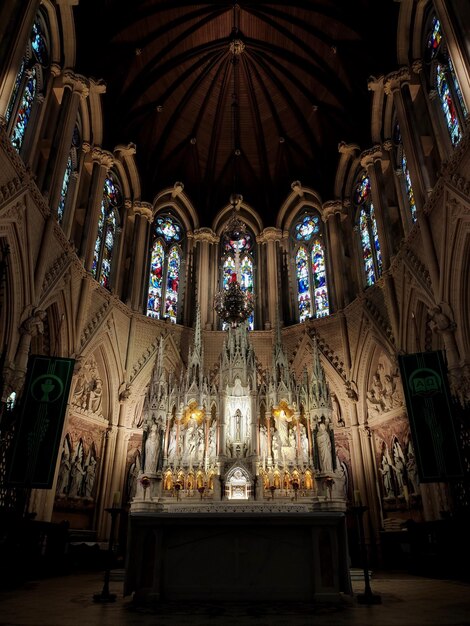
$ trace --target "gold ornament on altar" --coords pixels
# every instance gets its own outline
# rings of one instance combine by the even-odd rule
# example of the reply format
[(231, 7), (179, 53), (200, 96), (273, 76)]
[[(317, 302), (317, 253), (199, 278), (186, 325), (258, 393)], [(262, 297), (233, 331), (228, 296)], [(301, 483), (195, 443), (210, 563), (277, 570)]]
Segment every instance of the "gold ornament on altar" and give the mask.
[(198, 407), (197, 403), (193, 401), (189, 404), (184, 413), (183, 423), (187, 423), (190, 421), (196, 422), (199, 424), (201, 423), (205, 415), (205, 410)]

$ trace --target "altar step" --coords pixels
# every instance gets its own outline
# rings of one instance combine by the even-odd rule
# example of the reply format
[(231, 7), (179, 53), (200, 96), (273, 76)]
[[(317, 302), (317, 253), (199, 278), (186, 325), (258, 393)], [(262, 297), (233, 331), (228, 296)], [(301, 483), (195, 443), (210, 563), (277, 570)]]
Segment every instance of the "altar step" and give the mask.
[[(350, 568), (350, 573), (351, 581), (364, 581), (364, 570), (360, 568)], [(368, 570), (369, 579), (371, 579), (372, 575), (372, 570)]]

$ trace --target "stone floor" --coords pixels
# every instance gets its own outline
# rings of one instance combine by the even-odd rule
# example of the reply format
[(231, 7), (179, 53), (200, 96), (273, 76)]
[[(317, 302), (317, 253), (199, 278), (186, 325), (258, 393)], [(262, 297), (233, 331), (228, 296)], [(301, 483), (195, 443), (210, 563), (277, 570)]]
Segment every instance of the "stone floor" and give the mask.
[(102, 604), (93, 602), (93, 595), (103, 590), (103, 573), (95, 571), (69, 574), (64, 576), (30, 581), (9, 590), (0, 590), (0, 626), (190, 626), (336, 626), (351, 625), (360, 626), (470, 626), (470, 581), (441, 580), (397, 572), (373, 572), (371, 579), (372, 593), (380, 595), (381, 603), (376, 605), (363, 605), (358, 602), (358, 595), (364, 591), (364, 580), (353, 580), (354, 595), (345, 597), (340, 607), (277, 604), (274, 598), (272, 606), (228, 605), (174, 605), (162, 607), (157, 611), (133, 608), (131, 598), (122, 598), (122, 583), (117, 575), (111, 577), (110, 592), (118, 595), (114, 603)]

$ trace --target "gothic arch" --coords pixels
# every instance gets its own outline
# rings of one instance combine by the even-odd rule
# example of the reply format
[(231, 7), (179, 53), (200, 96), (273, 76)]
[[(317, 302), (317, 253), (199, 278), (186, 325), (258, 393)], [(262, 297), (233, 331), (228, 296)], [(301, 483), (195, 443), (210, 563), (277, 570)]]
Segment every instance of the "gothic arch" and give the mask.
[[(260, 234), (263, 229), (263, 225), (262, 220), (257, 211), (244, 202), (242, 201), (238, 214), (241, 220), (249, 227), (256, 237)], [(219, 211), (216, 216), (212, 225), (213, 231), (219, 236), (220, 236), (225, 225), (232, 215), (233, 208), (231, 204), (228, 204)]]
[(159, 213), (165, 211), (173, 212), (182, 223), (186, 232), (193, 231), (199, 227), (199, 220), (198, 215), (190, 199), (184, 191), (184, 184), (177, 182), (173, 188), (166, 188), (159, 192), (155, 197), (153, 203), (153, 213), (154, 217)]
[(289, 195), (284, 202), (279, 211), (276, 222), (276, 228), (287, 231), (289, 231), (293, 222), (301, 211), (307, 211), (312, 210), (317, 212), (322, 216), (322, 202), (317, 192), (312, 189), (303, 186), (297, 181), (291, 185), (293, 190)]

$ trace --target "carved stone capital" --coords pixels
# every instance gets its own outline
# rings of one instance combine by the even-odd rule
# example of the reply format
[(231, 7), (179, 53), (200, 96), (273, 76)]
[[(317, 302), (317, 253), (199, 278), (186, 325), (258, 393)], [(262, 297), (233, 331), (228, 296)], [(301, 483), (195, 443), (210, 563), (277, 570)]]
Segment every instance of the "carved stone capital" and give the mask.
[(383, 142), (382, 146), (385, 151), (390, 152), (392, 151), (394, 147), (393, 143), (391, 139), (388, 139)]
[(147, 219), (150, 224), (153, 220), (153, 212), (151, 203), (139, 201), (135, 201), (132, 205), (133, 212), (137, 215), (141, 215), (143, 218)]
[(322, 205), (322, 218), (326, 223), (329, 219), (337, 214), (341, 214), (343, 211), (343, 206), (341, 200), (333, 200), (327, 201)]
[(92, 148), (90, 143), (85, 141), (83, 141), (81, 145), (81, 149), (84, 154), (86, 154), (90, 152)]
[(108, 170), (114, 165), (114, 158), (112, 154), (108, 151), (104, 150), (99, 147), (94, 147), (92, 150), (92, 159), (97, 162)]
[(205, 241), (212, 244), (219, 243), (220, 239), (213, 230), (207, 227), (202, 227), (194, 231), (194, 240), (202, 242)]
[(51, 63), (50, 70), (52, 76), (54, 77), (58, 77), (61, 73), (61, 66), (55, 63)]
[(96, 79), (90, 78), (90, 91), (94, 91), (93, 92), (98, 94), (102, 94), (106, 93), (107, 86), (104, 80), (102, 79)]
[(406, 84), (410, 82), (411, 78), (409, 67), (405, 66), (394, 72), (390, 73), (385, 77), (384, 84), (384, 90), (387, 95), (390, 95), (397, 91), (401, 89), (402, 85)]
[(374, 164), (375, 161), (381, 161), (383, 158), (383, 154), (382, 149), (380, 145), (374, 145), (373, 147), (362, 152), (360, 156), (361, 158), (361, 166), (366, 169)]
[(72, 70), (68, 69), (63, 72), (63, 78), (64, 86), (67, 86), (71, 88), (72, 92), (78, 93), (83, 100), (87, 98), (89, 94), (89, 82), (84, 76), (74, 73)]
[(417, 60), (413, 61), (411, 67), (414, 73), (419, 74), (423, 69), (423, 63), (421, 59), (415, 59)]
[(266, 227), (260, 234), (256, 239), (258, 243), (277, 242), (282, 239), (282, 231), (274, 227)]

